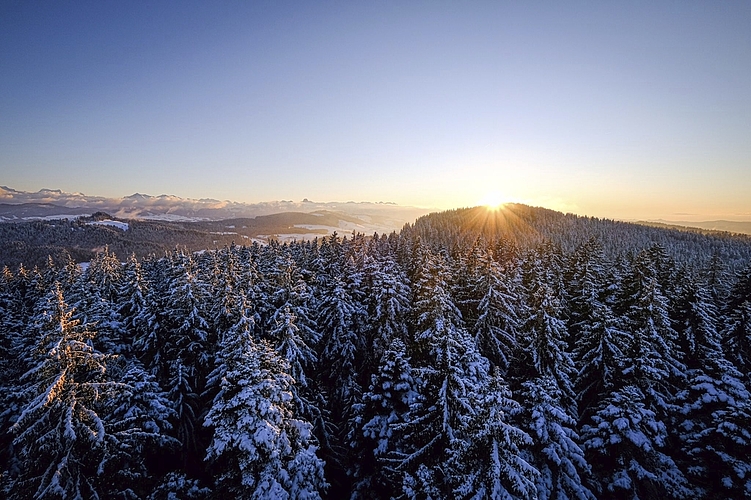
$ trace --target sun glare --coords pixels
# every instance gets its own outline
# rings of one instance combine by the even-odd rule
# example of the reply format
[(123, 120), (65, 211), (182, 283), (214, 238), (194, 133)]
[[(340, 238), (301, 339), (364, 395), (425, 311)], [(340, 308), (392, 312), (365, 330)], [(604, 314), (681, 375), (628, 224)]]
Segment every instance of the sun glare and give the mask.
[(500, 209), (505, 202), (505, 199), (501, 193), (496, 192), (489, 193), (479, 201), (479, 205), (484, 206), (488, 209), (495, 211)]

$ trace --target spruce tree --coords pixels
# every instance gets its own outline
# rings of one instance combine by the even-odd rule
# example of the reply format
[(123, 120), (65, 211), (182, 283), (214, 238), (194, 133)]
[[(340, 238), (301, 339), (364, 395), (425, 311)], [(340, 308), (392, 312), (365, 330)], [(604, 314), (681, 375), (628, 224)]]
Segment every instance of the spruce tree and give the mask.
[(417, 383), (414, 378), (405, 343), (396, 337), (382, 356), (377, 372), (371, 376), (371, 382), (360, 403), (355, 408), (354, 425), (349, 437), (352, 448), (361, 452), (350, 468), (354, 481), (351, 498), (364, 499), (390, 498), (401, 487), (400, 476), (394, 474), (389, 465), (388, 456), (401, 452), (399, 443), (394, 434), (394, 428), (404, 424), (410, 407), (417, 399)]
[(524, 410), (518, 414), (519, 426), (532, 437), (532, 444), (525, 449), (525, 458), (541, 472), (536, 481), (537, 494), (540, 499), (560, 498), (592, 499), (593, 495), (586, 485), (590, 471), (576, 431), (577, 411), (573, 388), (574, 366), (571, 356), (567, 351), (567, 332), (565, 324), (561, 318), (561, 307), (552, 290), (546, 283), (537, 283), (530, 312), (530, 316), (523, 326), (521, 350), (516, 360), (517, 367), (514, 371), (518, 397)]
[(693, 498), (695, 494), (673, 459), (664, 452), (668, 438), (668, 431), (664, 421), (658, 419), (646, 402), (647, 398), (640, 388), (634, 385), (626, 385), (612, 393), (602, 401), (591, 419), (592, 424), (584, 424), (581, 433), (588, 459), (602, 486), (602, 497), (618, 499), (653, 498), (678, 499)]
[[(488, 361), (480, 355), (471, 337), (463, 325), (460, 313), (452, 301), (446, 281), (446, 267), (442, 256), (428, 254), (415, 285), (416, 300), (414, 308), (416, 327), (412, 370), (419, 383), (417, 390), (419, 395), (411, 405), (403, 423), (393, 425), (398, 445), (388, 458), (395, 472), (401, 475), (403, 492), (406, 498), (472, 497), (486, 493), (494, 487), (524, 490), (533, 468), (525, 463), (514, 461), (511, 469), (488, 469), (484, 466), (489, 456), (498, 461), (499, 445), (504, 455), (527, 435), (508, 424), (508, 417), (502, 412), (508, 407), (507, 396), (499, 381), (489, 376), (490, 369)], [(478, 443), (474, 441), (478, 434), (485, 438)], [(496, 433), (503, 431), (503, 438)], [(482, 477), (476, 475), (484, 470)]]
[(478, 296), (481, 297), (478, 303), (477, 319), (474, 325), (475, 340), (481, 353), (504, 373), (508, 370), (510, 359), (518, 348), (518, 340), (520, 323), (519, 312), (521, 308), (514, 270), (509, 267), (504, 269), (489, 256), (482, 263), (482, 270), (477, 283)]
[(463, 453), (454, 455), (454, 460), (449, 463), (449, 469), (458, 471), (452, 482), (453, 487), (451, 496), (455, 498), (537, 499), (536, 483), (540, 475), (539, 471), (523, 457), (522, 450), (532, 444), (532, 439), (526, 432), (515, 425), (513, 420), (522, 410), (518, 403), (514, 400), (506, 382), (496, 368), (495, 373), (484, 373), (484, 386), (479, 399), (475, 400), (476, 414), (465, 430), (469, 438)]
[(587, 422), (592, 412), (599, 404), (603, 396), (612, 393), (618, 384), (625, 361), (624, 357), (631, 338), (612, 309), (612, 291), (615, 286), (615, 278), (606, 271), (602, 247), (599, 241), (592, 238), (576, 250), (569, 260), (567, 291), (567, 324), (570, 335), (569, 343), (572, 347), (572, 355), (576, 366), (575, 387), (580, 422)]
[(724, 308), (724, 327), (722, 336), (725, 351), (728, 357), (740, 371), (746, 375), (746, 383), (751, 382), (751, 264), (748, 267), (737, 273), (736, 279)]
[(691, 274), (685, 273), (681, 286), (682, 293), (678, 300), (680, 313), (679, 336), (685, 346), (687, 357), (687, 386), (677, 395), (682, 409), (675, 419), (688, 475), (704, 498), (740, 498), (751, 495), (751, 462), (747, 456), (751, 445), (751, 434), (744, 424), (739, 426), (738, 422), (751, 418), (751, 396), (742, 381), (743, 376), (726, 358), (723, 352), (717, 327), (717, 315), (710, 292), (699, 284)]
[(520, 426), (531, 436), (532, 442), (523, 455), (540, 473), (535, 482), (538, 499), (568, 499), (591, 500), (595, 498), (587, 485), (591, 480), (590, 466), (586, 459), (576, 428), (576, 418), (564, 409), (564, 395), (555, 378), (547, 375), (522, 382), (519, 392), (519, 397), (523, 402), (523, 409), (519, 415), (522, 422)]
[(203, 423), (214, 433), (205, 458), (216, 471), (215, 493), (223, 497), (246, 498), (320, 498), (326, 487), (323, 470), (323, 462), (318, 456), (311, 424), (299, 418), (293, 395), (294, 380), (288, 375), (289, 365), (266, 342), (256, 343), (247, 333), (225, 338), (222, 348), (227, 370), (221, 384), (221, 389)]
[(649, 409), (655, 412), (658, 419), (665, 421), (674, 410), (674, 399), (677, 386), (682, 384), (685, 376), (685, 366), (681, 360), (682, 355), (677, 344), (677, 334), (668, 313), (668, 301), (663, 293), (657, 270), (649, 252), (642, 252), (637, 258), (629, 275), (625, 280), (619, 306), (625, 317), (625, 328), (631, 338), (625, 353), (627, 361), (622, 372), (628, 382), (639, 387), (644, 395)]
[[(73, 317), (74, 313), (65, 302), (61, 286), (55, 282), (31, 327), (36, 339), (36, 347), (30, 355), (31, 367), (21, 378), (25, 402), (12, 428), (17, 465), (9, 480), (7, 493), (10, 498), (101, 498), (135, 495), (131, 487), (133, 478), (143, 478), (148, 474), (140, 464), (143, 458), (140, 454), (149, 435), (159, 441), (160, 430), (154, 422), (164, 423), (169, 410), (150, 412), (151, 424), (132, 416), (132, 412), (117, 412), (117, 405), (127, 400), (137, 388), (125, 381), (112, 380), (108, 366), (114, 359), (91, 347), (95, 332), (81, 325)], [(140, 390), (150, 403), (160, 404), (158, 397), (149, 398)]]

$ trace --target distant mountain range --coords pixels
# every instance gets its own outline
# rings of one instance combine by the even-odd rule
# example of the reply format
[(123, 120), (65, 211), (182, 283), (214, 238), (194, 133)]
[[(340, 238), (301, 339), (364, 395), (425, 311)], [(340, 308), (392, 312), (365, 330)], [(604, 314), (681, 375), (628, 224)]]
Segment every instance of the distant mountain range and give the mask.
[[(73, 218), (98, 212), (104, 212), (119, 219), (135, 219), (186, 222), (213, 221), (254, 217), (283, 213), (309, 214), (315, 212), (327, 212), (326, 223), (315, 224), (309, 217), (298, 217), (299, 220), (290, 224), (289, 234), (309, 233), (312, 228), (319, 234), (356, 230), (365, 233), (386, 233), (401, 229), (405, 223), (411, 222), (433, 210), (387, 203), (353, 202), (314, 202), (306, 199), (298, 202), (284, 200), (251, 204), (210, 199), (187, 199), (169, 195), (152, 196), (138, 193), (122, 198), (110, 198), (46, 189), (35, 192), (20, 191), (0, 185), (0, 222), (13, 222), (44, 219)], [(332, 214), (340, 214), (339, 221), (332, 220)], [(308, 225), (316, 228), (295, 227)]]

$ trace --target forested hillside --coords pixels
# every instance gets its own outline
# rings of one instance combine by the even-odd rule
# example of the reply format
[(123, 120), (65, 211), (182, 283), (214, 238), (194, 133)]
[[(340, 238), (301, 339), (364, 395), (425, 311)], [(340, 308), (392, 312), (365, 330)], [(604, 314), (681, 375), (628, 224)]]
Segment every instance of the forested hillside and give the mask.
[[(150, 255), (164, 255), (166, 251), (173, 250), (178, 247), (191, 252), (204, 249), (221, 247), (243, 239), (237, 233), (223, 234), (219, 231), (211, 232), (192, 223), (177, 223), (158, 221), (128, 220), (114, 220), (106, 214), (87, 216), (71, 220), (65, 219), (22, 222), (0, 223), (0, 265), (15, 269), (21, 264), (29, 268), (45, 266), (50, 255), (55, 262), (63, 262), (69, 257), (76, 262), (88, 262), (106, 247), (123, 262), (132, 254), (141, 259)], [(95, 224), (103, 217), (122, 226)]]
[(0, 222), (0, 268), (6, 266), (14, 270), (22, 263), (28, 268), (45, 266), (49, 256), (58, 261), (65, 260), (68, 255), (78, 263), (88, 262), (106, 247), (122, 261), (134, 253), (139, 259), (152, 255), (162, 255), (178, 247), (189, 252), (220, 248), (234, 244), (249, 244), (256, 240), (264, 242), (270, 239), (285, 241), (321, 238), (343, 229), (367, 233), (390, 231), (403, 225), (391, 219), (370, 215), (355, 217), (342, 212), (316, 211), (311, 213), (289, 212), (234, 219), (194, 221), (171, 221), (115, 218), (102, 212), (70, 219), (56, 219), (14, 222)]
[(701, 234), (690, 228), (672, 229), (650, 227), (638, 224), (567, 214), (547, 209), (517, 204), (508, 204), (503, 210), (489, 211), (484, 207), (459, 209), (425, 216), (418, 219), (413, 226), (418, 235), (435, 246), (470, 245), (480, 234), (489, 239), (509, 239), (522, 248), (528, 248), (549, 242), (559, 245), (564, 252), (572, 252), (587, 239), (594, 238), (600, 243), (609, 259), (636, 253), (653, 244), (661, 245), (669, 255), (681, 263), (699, 267), (706, 265), (707, 261), (716, 258), (733, 269), (739, 269), (751, 262), (751, 236), (714, 231), (710, 234)]
[(329, 237), (316, 241), (226, 247), (197, 254), (178, 250), (158, 257), (120, 259), (108, 250), (98, 253), (86, 269), (59, 257), (45, 267), (5, 269), (0, 277), (0, 457), (3, 496), (12, 499), (43, 498), (498, 498), (583, 499), (751, 498), (751, 376), (751, 242), (742, 238), (702, 236), (513, 206), (505, 210), (465, 209), (426, 216), (392, 235)]

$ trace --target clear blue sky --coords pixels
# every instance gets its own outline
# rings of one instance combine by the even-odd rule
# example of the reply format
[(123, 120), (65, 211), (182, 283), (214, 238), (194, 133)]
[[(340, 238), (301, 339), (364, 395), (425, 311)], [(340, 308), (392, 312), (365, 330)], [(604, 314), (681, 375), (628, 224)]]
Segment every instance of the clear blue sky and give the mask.
[(541, 2), (142, 2), (78, 1), (32, 2), (0, 1), (0, 183), (22, 191), (55, 188), (94, 195), (123, 196), (136, 192), (251, 202), (307, 198), (318, 201), (384, 201), (443, 208), (472, 205), (493, 193), (509, 199), (590, 215), (617, 218), (751, 218), (751, 1)]

